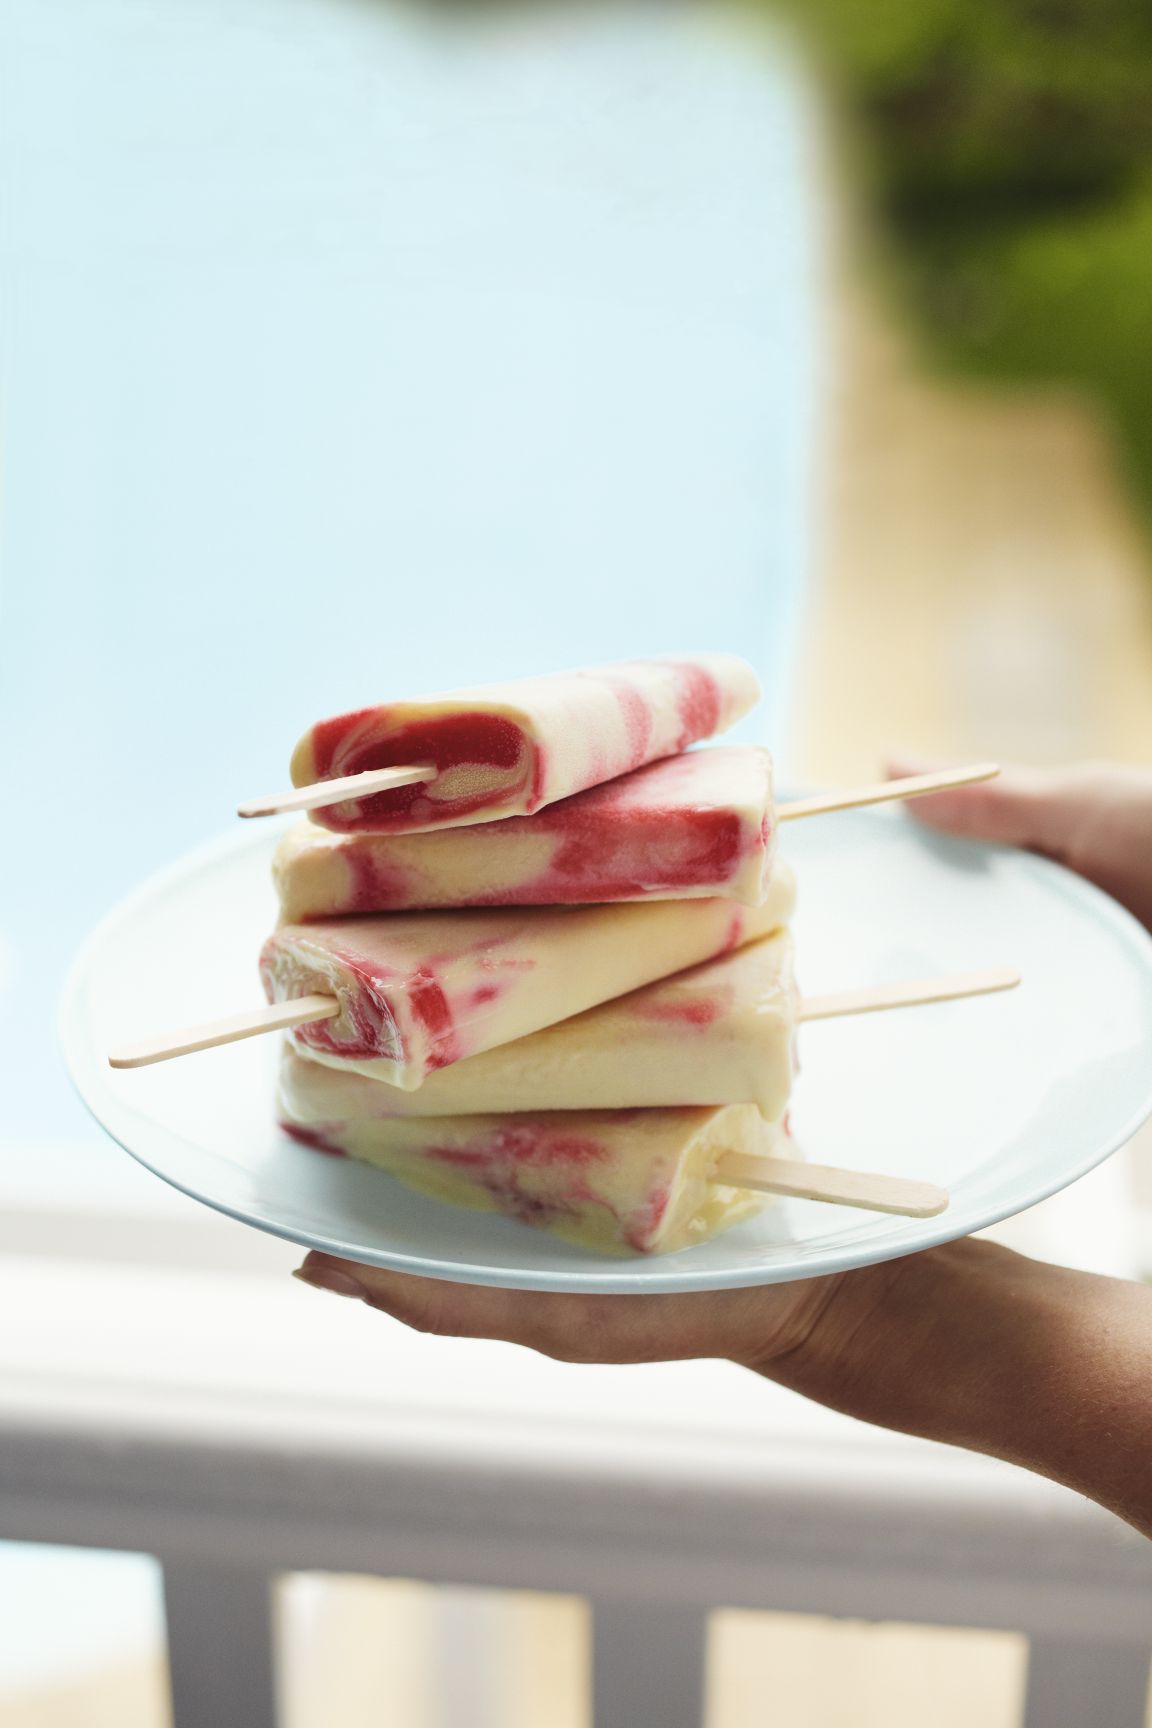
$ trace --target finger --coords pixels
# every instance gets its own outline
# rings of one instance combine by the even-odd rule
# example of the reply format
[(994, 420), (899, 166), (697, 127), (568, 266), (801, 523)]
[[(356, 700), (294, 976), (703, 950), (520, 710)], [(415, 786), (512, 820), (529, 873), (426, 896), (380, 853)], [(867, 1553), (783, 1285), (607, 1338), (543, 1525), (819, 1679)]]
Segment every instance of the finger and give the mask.
[[(927, 825), (952, 834), (1027, 848), (1061, 860), (1067, 857), (1081, 827), (1088, 790), (1083, 777), (1064, 771), (1012, 767), (985, 783), (910, 800), (906, 806), (910, 814)], [(908, 757), (896, 757), (886, 764), (889, 779), (927, 772), (945, 765), (940, 763), (927, 764)]]
[(515, 1343), (560, 1360), (587, 1363), (631, 1363), (713, 1356), (747, 1360), (767, 1357), (792, 1346), (819, 1298), (824, 1280), (740, 1290), (643, 1296), (522, 1291), (448, 1283), (345, 1262), (311, 1252), (295, 1276), (315, 1286), (354, 1296), (421, 1332), (445, 1336), (494, 1339)]
[(452, 1336), (503, 1338), (520, 1341), (519, 1335), (532, 1326), (527, 1293), (482, 1286), (468, 1286), (347, 1262), (316, 1252), (310, 1252), (294, 1276), (314, 1287), (354, 1297), (419, 1331)]

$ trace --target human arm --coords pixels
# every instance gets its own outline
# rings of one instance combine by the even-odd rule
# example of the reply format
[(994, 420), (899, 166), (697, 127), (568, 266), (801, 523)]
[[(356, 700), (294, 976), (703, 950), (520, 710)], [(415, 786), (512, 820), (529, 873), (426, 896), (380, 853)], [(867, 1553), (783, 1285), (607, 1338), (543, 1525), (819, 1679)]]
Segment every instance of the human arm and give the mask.
[(826, 1278), (741, 1290), (653, 1296), (571, 1295), (471, 1287), (388, 1272), (309, 1254), (299, 1274), (306, 1282), (350, 1295), (429, 1334), (505, 1339), (564, 1361), (628, 1363), (699, 1357), (723, 1357), (860, 1420), (1000, 1457), (1081, 1491), (1152, 1536), (1152, 1289), (1037, 1263), (988, 1241), (965, 1240), (892, 1262)]

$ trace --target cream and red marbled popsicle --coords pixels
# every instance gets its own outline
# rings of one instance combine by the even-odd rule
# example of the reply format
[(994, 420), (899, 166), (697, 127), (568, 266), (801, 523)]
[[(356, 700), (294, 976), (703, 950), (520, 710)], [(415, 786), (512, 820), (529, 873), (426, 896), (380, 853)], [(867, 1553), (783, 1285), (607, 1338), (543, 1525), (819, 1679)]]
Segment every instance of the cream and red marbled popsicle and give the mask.
[(273, 858), (273, 874), (284, 920), (293, 922), (364, 912), (489, 905), (582, 904), (623, 900), (723, 896), (755, 906), (765, 897), (774, 844), (771, 759), (767, 751), (753, 746), (720, 746), (665, 758), (547, 807), (534, 815), (418, 835), (369, 833), (337, 834), (305, 821), (284, 835)]
[(554, 1112), (536, 1115), (348, 1120), (300, 1124), (282, 1099), (281, 1124), (289, 1133), (322, 1151), (345, 1154), (379, 1167), (413, 1189), (452, 1205), (500, 1213), (597, 1252), (624, 1254), (665, 1253), (692, 1246), (759, 1212), (765, 1197), (711, 1179), (722, 1157), (733, 1152), (776, 1157), (791, 1155), (784, 1125), (768, 1123), (753, 1106), (598, 1112)]
[(515, 1113), (553, 1110), (618, 1109), (755, 1103), (768, 1121), (782, 1117), (787, 1109), (794, 1067), (794, 1044), (799, 1002), (793, 979), (791, 934), (783, 930), (719, 959), (695, 967), (435, 1073), (413, 1092), (381, 1083), (378, 1067), (309, 1050), (307, 1060), (286, 1041), (280, 1075), (280, 1095), (295, 1122)]
[(732, 950), (787, 923), (795, 901), (793, 874), (782, 864), (774, 873), (764, 905), (752, 908), (719, 898), (634, 905), (415, 912), (280, 927), (266, 943), (260, 962), (268, 1001), (280, 1002), (316, 993), (334, 997), (340, 1005), (336, 1016), (300, 1026), (291, 1036), (306, 1052), (380, 1061), (379, 1076), (402, 1088), (413, 1088), (437, 1070), (529, 1034), (665, 976)]
[(388, 703), (314, 724), (296, 747), (290, 769), (295, 787), (389, 766), (431, 764), (437, 771), (431, 779), (318, 809), (314, 819), (332, 830), (412, 833), (527, 814), (722, 732), (753, 707), (760, 694), (755, 674), (745, 662), (727, 653), (635, 661), (473, 687), (420, 700)]

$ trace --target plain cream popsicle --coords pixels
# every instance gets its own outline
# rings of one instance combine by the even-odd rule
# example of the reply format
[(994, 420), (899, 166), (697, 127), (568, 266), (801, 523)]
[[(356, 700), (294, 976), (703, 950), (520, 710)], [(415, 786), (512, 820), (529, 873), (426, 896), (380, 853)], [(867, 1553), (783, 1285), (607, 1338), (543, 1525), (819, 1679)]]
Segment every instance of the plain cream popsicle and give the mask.
[(670, 974), (731, 951), (786, 924), (795, 902), (793, 873), (782, 864), (773, 873), (764, 905), (752, 908), (719, 898), (632, 905), (405, 913), (280, 927), (267, 941), (260, 961), (268, 1001), (280, 1002), (315, 993), (333, 996), (341, 1003), (337, 1016), (300, 1027), (292, 1036), (305, 1052), (380, 1061), (379, 1076), (397, 1087), (414, 1088), (435, 1071), (531, 1033)]
[(363, 912), (488, 905), (573, 904), (722, 895), (754, 906), (764, 898), (774, 845), (771, 759), (766, 749), (728, 745), (665, 758), (551, 805), (534, 815), (419, 835), (369, 833), (337, 834), (305, 821), (287, 833), (278, 846), (272, 865), (284, 920), (294, 922)]
[(719, 959), (685, 971), (436, 1073), (414, 1092), (382, 1084), (374, 1062), (352, 1062), (314, 1050), (304, 1060), (286, 1040), (280, 1078), (280, 1096), (295, 1122), (590, 1109), (623, 1109), (754, 1102), (769, 1121), (785, 1115), (791, 1089), (798, 1001), (793, 978), (791, 936), (784, 930)]
[(722, 732), (753, 707), (760, 694), (755, 674), (745, 662), (727, 653), (634, 661), (463, 689), (420, 700), (384, 704), (316, 723), (297, 745), (290, 767), (296, 787), (391, 765), (433, 765), (437, 773), (430, 780), (321, 808), (313, 814), (323, 826), (340, 831), (418, 832), (527, 814)]
[(753, 1106), (527, 1115), (345, 1121), (300, 1125), (281, 1101), (281, 1123), (289, 1133), (320, 1150), (345, 1154), (379, 1167), (412, 1188), (451, 1205), (498, 1212), (585, 1247), (607, 1253), (665, 1253), (695, 1245), (761, 1210), (765, 1197), (710, 1180), (719, 1160), (729, 1152), (788, 1157), (789, 1145), (783, 1125), (767, 1123)]

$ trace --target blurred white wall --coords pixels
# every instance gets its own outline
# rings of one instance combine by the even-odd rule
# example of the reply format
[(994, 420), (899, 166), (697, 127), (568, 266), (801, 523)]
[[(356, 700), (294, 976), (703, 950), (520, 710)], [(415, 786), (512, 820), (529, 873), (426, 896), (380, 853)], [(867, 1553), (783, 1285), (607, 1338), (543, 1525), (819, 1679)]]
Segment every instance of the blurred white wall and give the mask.
[(0, 586), (0, 697), (8, 813), (28, 838), (0, 858), (3, 1040), (25, 1081), (8, 1100), (6, 1130), (45, 1139), (78, 1131), (52, 1047), (51, 1019), (65, 963), (91, 921), (143, 875), (230, 821), (237, 799), (281, 781), (291, 743), (313, 718), (390, 695), (621, 655), (710, 646), (744, 650), (765, 673), (768, 700), (747, 731), (779, 741), (806, 548), (817, 364), (816, 240), (808, 95), (778, 44), (702, 6), (470, 11), (359, 0), (8, 0), (0, 15), (0, 363), (6, 479)]
[[(764, 672), (768, 701), (751, 729), (777, 740), (805, 567), (817, 381), (817, 251), (808, 96), (779, 47), (693, 5), (470, 16), (370, 0), (6, 0), (0, 11), (0, 385), (6, 490), (0, 532), (0, 706), (11, 844), (0, 853), (0, 1037), (10, 1065), (0, 1137), (0, 1208), (66, 1207), (74, 1217), (59, 1252), (75, 1251), (77, 1217), (119, 1204), (164, 1216), (183, 1207), (106, 1142), (69, 1095), (54, 1043), (55, 1005), (68, 960), (92, 922), (141, 877), (228, 822), (237, 799), (279, 783), (293, 739), (312, 718), (384, 696), (621, 655), (710, 646), (743, 650)], [(155, 1639), (156, 1610), (145, 1562), (0, 1549), (0, 1606), (28, 1661), (0, 1666), (0, 1691), (84, 1667), (96, 1632), (108, 1655)]]

